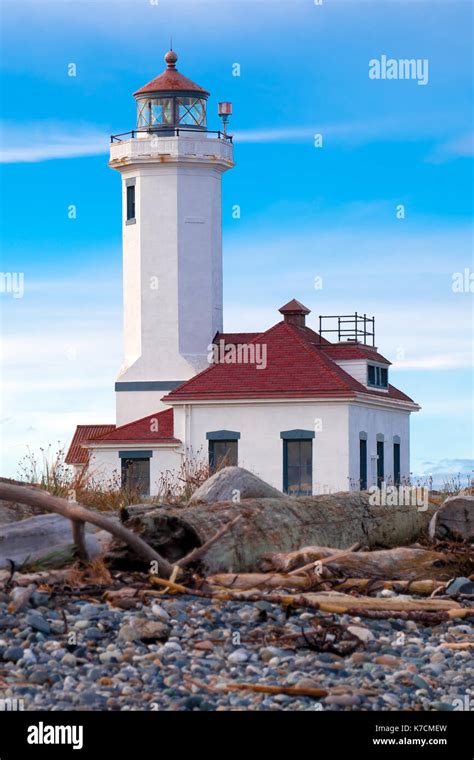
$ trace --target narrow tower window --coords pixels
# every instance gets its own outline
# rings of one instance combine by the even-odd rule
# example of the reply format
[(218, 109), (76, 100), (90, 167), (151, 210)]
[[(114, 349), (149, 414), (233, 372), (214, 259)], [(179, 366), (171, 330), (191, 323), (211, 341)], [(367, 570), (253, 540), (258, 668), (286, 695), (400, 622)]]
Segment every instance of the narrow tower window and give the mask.
[(393, 443), (393, 457), (394, 479), (394, 485), (399, 486), (401, 478), (400, 467), (400, 440), (399, 436), (394, 436)]
[(359, 433), (359, 462), (360, 466), (359, 479), (359, 488), (361, 491), (367, 489), (367, 433)]
[(378, 488), (381, 488), (384, 481), (384, 440), (383, 435), (379, 434), (377, 436), (377, 484)]
[(127, 185), (126, 192), (127, 190), (127, 214), (126, 218), (128, 222), (129, 221), (135, 220), (135, 184)]

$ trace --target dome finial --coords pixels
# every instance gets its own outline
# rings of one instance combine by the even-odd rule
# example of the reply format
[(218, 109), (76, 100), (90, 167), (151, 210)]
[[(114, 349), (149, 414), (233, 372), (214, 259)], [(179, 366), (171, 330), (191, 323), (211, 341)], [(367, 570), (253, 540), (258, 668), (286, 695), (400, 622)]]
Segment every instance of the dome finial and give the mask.
[(177, 54), (173, 51), (172, 46), (172, 38), (170, 38), (170, 50), (165, 54), (164, 59), (167, 65), (167, 69), (175, 69), (178, 58)]

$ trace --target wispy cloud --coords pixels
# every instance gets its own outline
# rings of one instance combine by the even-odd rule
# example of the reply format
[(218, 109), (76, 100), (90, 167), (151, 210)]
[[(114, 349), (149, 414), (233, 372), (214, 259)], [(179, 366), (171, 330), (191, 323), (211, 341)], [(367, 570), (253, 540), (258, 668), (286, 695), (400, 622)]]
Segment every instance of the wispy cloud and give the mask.
[[(431, 113), (430, 119), (419, 119), (415, 124), (413, 119), (390, 118), (297, 126), (262, 127), (255, 129), (239, 129), (234, 132), (235, 143), (243, 144), (313, 142), (316, 135), (321, 135), (324, 141), (338, 144), (357, 145), (382, 141), (412, 141), (430, 139), (440, 141), (440, 131), (442, 140), (426, 160), (436, 163), (474, 154), (474, 140), (472, 135), (467, 134), (453, 138), (448, 137), (453, 127), (447, 119)], [(41, 123), (32, 128), (13, 127), (4, 123), (0, 128), (0, 163), (31, 163), (57, 159), (64, 159), (107, 154), (110, 137), (105, 128), (94, 125), (78, 125)]]
[(401, 370), (438, 370), (460, 368), (472, 366), (472, 358), (468, 352), (464, 353), (441, 353), (404, 360), (395, 361), (393, 364), (394, 369)]
[(442, 142), (436, 150), (445, 156), (445, 160), (461, 155), (472, 155), (472, 135), (453, 138), (449, 136), (457, 126), (459, 116), (452, 114), (448, 115), (432, 113), (428, 116), (391, 116), (335, 123), (317, 123), (300, 126), (261, 127), (257, 129), (240, 129), (235, 131), (234, 138), (237, 143), (268, 143), (314, 141), (316, 135), (322, 135), (323, 140), (354, 145), (382, 141), (413, 141), (430, 139)]
[(56, 159), (63, 159), (105, 154), (108, 150), (109, 138), (105, 131), (93, 126), (85, 126), (79, 129), (66, 124), (52, 125), (47, 123), (29, 127), (12, 127), (4, 123), (0, 129), (0, 163), (33, 163)]
[(430, 163), (444, 163), (450, 160), (458, 158), (469, 158), (474, 156), (474, 133), (466, 133), (446, 142), (440, 144), (427, 159)]

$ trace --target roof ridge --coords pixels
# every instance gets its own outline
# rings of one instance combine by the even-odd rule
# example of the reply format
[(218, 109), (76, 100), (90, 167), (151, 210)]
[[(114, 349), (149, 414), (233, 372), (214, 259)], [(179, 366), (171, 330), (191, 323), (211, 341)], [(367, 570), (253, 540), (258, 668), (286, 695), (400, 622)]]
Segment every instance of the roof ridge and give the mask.
[(76, 425), (76, 428), (97, 427), (116, 427), (116, 423), (89, 423), (87, 424), (80, 424)]
[[(164, 409), (147, 415), (119, 426), (114, 425), (115, 431), (113, 432), (117, 432), (133, 425), (143, 422), (151, 417), (157, 417), (165, 412), (169, 412), (173, 413), (172, 406), (168, 409)], [(111, 433), (106, 433), (89, 440), (99, 441), (104, 438)]]
[[(179, 386), (173, 389), (170, 393), (166, 394), (161, 398), (166, 398), (172, 396), (175, 392), (177, 393), (183, 386), (196, 380), (220, 365), (220, 363), (212, 363), (211, 365), (192, 377), (185, 381)], [(285, 323), (282, 321), (277, 323), (270, 328), (266, 331), (256, 335), (255, 338), (249, 341), (248, 345), (250, 345), (259, 338), (271, 332), (280, 325)]]
[(299, 328), (284, 321), (284, 324), (289, 331), (294, 333), (297, 339), (306, 350), (311, 355), (320, 357), (332, 373), (341, 380), (346, 382), (346, 390), (355, 390), (353, 383), (357, 384), (358, 387), (363, 388), (363, 387), (353, 376), (346, 372), (329, 357), (323, 354), (309, 341), (305, 339), (302, 335), (297, 332)]

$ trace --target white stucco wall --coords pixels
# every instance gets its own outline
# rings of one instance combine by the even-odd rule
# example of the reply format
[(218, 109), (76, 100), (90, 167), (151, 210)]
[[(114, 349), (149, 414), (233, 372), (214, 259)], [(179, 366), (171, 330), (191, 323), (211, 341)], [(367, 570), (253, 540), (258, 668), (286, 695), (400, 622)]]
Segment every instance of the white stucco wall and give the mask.
[(169, 408), (162, 403), (161, 399), (168, 391), (164, 390), (148, 391), (124, 391), (123, 390), (115, 392), (116, 402), (116, 422), (118, 426), (123, 425), (161, 411), (166, 408)]
[[(124, 341), (124, 361), (117, 381), (184, 381), (208, 366), (208, 348), (217, 330), (222, 330), (222, 263), (221, 184), (223, 172), (232, 167), (232, 146), (216, 138), (197, 134), (193, 136), (143, 138), (112, 144), (110, 165), (122, 174), (123, 239)], [(117, 401), (117, 425), (159, 410), (161, 402), (151, 408), (146, 397), (136, 402), (140, 409), (139, 413), (128, 413), (128, 398), (123, 394)], [(126, 224), (126, 204), (127, 182), (135, 180), (135, 223)], [(142, 391), (133, 391), (137, 397)]]
[(208, 446), (205, 433), (224, 429), (240, 432), (241, 437), (238, 443), (238, 465), (250, 470), (281, 491), (283, 484), (283, 443), (279, 433), (293, 429), (315, 430), (313, 445), (313, 493), (321, 493), (331, 490), (348, 490), (349, 453), (348, 448), (348, 411), (347, 404), (303, 402), (295, 401), (291, 403), (268, 403), (211, 405), (194, 405), (187, 408), (175, 406), (175, 435), (191, 447), (194, 456), (199, 453), (207, 458)]
[[(400, 469), (402, 478), (409, 477), (409, 412), (357, 402), (294, 402), (275, 402), (175, 405), (174, 410), (174, 435), (184, 443), (174, 448), (165, 448), (136, 444), (135, 449), (152, 449), (154, 453), (150, 463), (150, 479), (152, 495), (162, 472), (168, 469), (175, 472), (179, 469), (185, 450), (189, 458), (208, 460), (208, 443), (206, 433), (228, 429), (240, 433), (238, 444), (238, 464), (251, 471), (278, 489), (283, 489), (283, 442), (279, 434), (284, 431), (299, 429), (314, 431), (313, 448), (313, 494), (357, 489), (359, 478), (359, 439), (361, 431), (367, 435), (368, 487), (376, 483), (377, 435), (384, 435), (384, 466), (386, 483), (393, 483), (393, 446), (394, 436), (400, 437)], [(92, 451), (90, 469), (94, 476), (104, 480), (120, 477), (119, 450), (132, 447), (119, 446), (115, 449), (97, 449)]]
[(409, 420), (410, 416), (408, 412), (376, 407), (369, 407), (352, 403), (349, 407), (349, 434), (350, 438), (349, 475), (350, 480), (354, 483), (359, 481), (360, 466), (359, 457), (359, 434), (364, 431), (367, 435), (368, 487), (377, 483), (376, 474), (377, 434), (384, 435), (384, 478), (389, 483), (393, 483), (393, 436), (400, 436), (400, 473), (402, 479), (409, 476), (410, 468), (409, 435)]
[[(122, 446), (116, 449), (92, 449), (89, 466), (89, 472), (92, 477), (105, 484), (112, 481), (119, 485), (121, 481), (121, 461), (118, 452), (133, 448)], [(143, 444), (140, 448), (153, 451), (150, 461), (150, 491), (152, 496), (156, 495), (161, 474), (167, 470), (178, 471), (182, 458), (179, 452), (180, 447), (155, 447)]]

